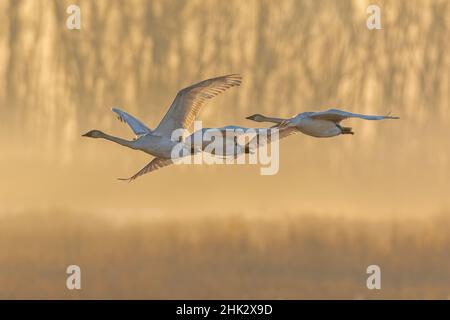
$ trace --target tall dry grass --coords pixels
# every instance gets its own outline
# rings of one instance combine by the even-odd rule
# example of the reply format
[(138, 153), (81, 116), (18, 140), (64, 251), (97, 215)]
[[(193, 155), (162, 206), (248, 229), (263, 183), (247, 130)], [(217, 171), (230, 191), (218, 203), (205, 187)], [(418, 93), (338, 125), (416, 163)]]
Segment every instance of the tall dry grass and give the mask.
[[(55, 210), (47, 213), (31, 212), (0, 217), (0, 298), (61, 298), (65, 299), (88, 298), (157, 298), (211, 299), (218, 298), (292, 299), (303, 298), (369, 298), (447, 298), (450, 293), (450, 236), (448, 232), (450, 221), (446, 215), (437, 215), (426, 221), (413, 220), (400, 223), (395, 220), (344, 219), (313, 215), (280, 214), (276, 219), (249, 217), (233, 214), (207, 218), (161, 219), (153, 221), (113, 224), (104, 218)], [(66, 275), (65, 270), (69, 264), (78, 264), (82, 270), (82, 291), (70, 291), (65, 288)], [(371, 291), (366, 288), (366, 267), (372, 264), (378, 264), (382, 270), (382, 289)]]

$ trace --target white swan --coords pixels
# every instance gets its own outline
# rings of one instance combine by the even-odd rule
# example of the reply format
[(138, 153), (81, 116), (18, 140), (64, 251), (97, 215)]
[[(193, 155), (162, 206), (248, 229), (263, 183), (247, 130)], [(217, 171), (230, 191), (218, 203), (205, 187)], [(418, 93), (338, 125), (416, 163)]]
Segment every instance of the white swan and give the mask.
[(240, 75), (236, 74), (232, 74), (202, 81), (179, 91), (166, 114), (161, 121), (155, 130), (151, 130), (147, 126), (137, 119), (125, 112), (116, 108), (111, 109), (113, 112), (117, 113), (120, 120), (128, 124), (135, 134), (137, 138), (131, 141), (109, 135), (97, 130), (92, 130), (83, 135), (84, 137), (99, 138), (109, 140), (129, 148), (145, 152), (156, 157), (151, 162), (130, 178), (124, 179), (120, 179), (131, 181), (142, 175), (173, 163), (171, 156), (173, 147), (180, 142), (171, 140), (172, 131), (180, 128), (189, 129), (189, 128), (204, 105), (209, 100), (231, 87), (240, 85), (242, 79)]
[(400, 119), (399, 117), (387, 116), (366, 115), (353, 113), (335, 109), (330, 109), (326, 111), (316, 112), (307, 112), (301, 113), (289, 119), (267, 117), (260, 114), (255, 114), (246, 118), (258, 122), (268, 122), (277, 123), (281, 129), (286, 127), (295, 129), (307, 135), (320, 138), (329, 137), (333, 137), (342, 134), (354, 134), (351, 127), (342, 127), (340, 124), (341, 121), (349, 118), (358, 118), (366, 120)]
[[(228, 125), (220, 128), (203, 128), (195, 132), (186, 138), (186, 142), (192, 149), (205, 151), (206, 150), (210, 151), (212, 149), (207, 147), (213, 144), (218, 147), (210, 152), (214, 155), (227, 157), (231, 156), (236, 158), (237, 156), (248, 153), (254, 153), (257, 148), (267, 143), (271, 143), (273, 139), (272, 137), (273, 133), (271, 129), (278, 129), (278, 140), (297, 132), (295, 128), (286, 127), (280, 128), (280, 126), (276, 125), (270, 128), (251, 128), (232, 125)], [(203, 139), (199, 139), (197, 135), (201, 135)], [(220, 139), (218, 143), (217, 139)]]
[(203, 128), (194, 132), (185, 139), (186, 144), (190, 145), (192, 149), (205, 151), (208, 150), (208, 146), (213, 145), (219, 148), (211, 150), (211, 154), (219, 156), (232, 156), (236, 157), (241, 154), (246, 153), (250, 153), (248, 149), (246, 150), (244, 145), (242, 145), (238, 142), (238, 138), (242, 135), (246, 134), (250, 128), (241, 127), (239, 126), (230, 125), (218, 128)]

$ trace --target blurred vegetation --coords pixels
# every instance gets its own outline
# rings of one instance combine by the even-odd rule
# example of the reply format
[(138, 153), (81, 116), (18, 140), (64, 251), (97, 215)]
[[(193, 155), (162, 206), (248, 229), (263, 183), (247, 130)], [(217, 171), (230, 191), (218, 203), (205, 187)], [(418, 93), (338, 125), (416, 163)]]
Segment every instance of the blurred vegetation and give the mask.
[[(283, 141), (281, 170), (297, 171), (302, 177), (292, 176), (295, 182), (314, 170), (317, 180), (353, 179), (348, 185), (371, 179), (387, 180), (399, 189), (419, 186), (413, 181), (421, 181), (422, 193), (439, 194), (450, 186), (450, 112), (450, 60), (448, 40), (450, 33), (450, 3), (445, 0), (380, 0), (382, 30), (368, 30), (366, 25), (368, 1), (344, 0), (223, 1), (137, 0), (126, 1), (114, 0), (11, 0), (0, 2), (0, 142), (3, 151), (0, 161), (4, 177), (30, 166), (38, 167), (42, 158), (57, 169), (71, 163), (72, 169), (100, 163), (99, 142), (80, 140), (80, 134), (94, 128), (129, 136), (129, 130), (116, 121), (109, 108), (118, 106), (136, 115), (151, 127), (156, 125), (180, 88), (211, 76), (235, 72), (243, 74), (243, 86), (214, 99), (203, 111), (200, 117), (208, 127), (235, 124), (250, 126), (256, 124), (243, 118), (257, 112), (286, 117), (304, 111), (336, 107), (358, 112), (385, 114), (390, 111), (401, 117), (401, 121), (377, 123), (348, 120), (357, 136), (321, 141), (300, 135)], [(125, 150), (113, 155), (118, 146), (101, 145), (108, 159), (118, 158), (122, 161), (103, 161), (102, 168), (119, 169), (129, 175), (144, 165), (138, 154), (124, 158)], [(81, 30), (66, 29), (67, 7), (75, 3), (81, 7)], [(441, 196), (432, 200), (443, 206), (447, 205)], [(39, 180), (46, 179), (54, 172), (47, 172)], [(10, 165), (28, 160), (17, 168)], [(227, 183), (226, 175), (221, 177), (223, 185)], [(20, 179), (15, 173), (11, 180)]]
[[(281, 213), (271, 218), (247, 218), (234, 214), (198, 219), (190, 217), (175, 220), (165, 219), (149, 222), (138, 221), (116, 224), (95, 215), (88, 220), (80, 218), (79, 214), (56, 210), (48, 213), (32, 212), (0, 217), (0, 298), (56, 298), (73, 299), (77, 298), (196, 299), (297, 299), (301, 298), (350, 299), (384, 298), (391, 299), (431, 298), (446, 299), (449, 295), (450, 238), (448, 214), (436, 215), (427, 221), (411, 219), (405, 224), (395, 220), (330, 218), (306, 214), (302, 216)], [(80, 265), (82, 274), (82, 290), (69, 291), (65, 288), (66, 268), (72, 264)], [(368, 290), (366, 286), (366, 267), (374, 263), (381, 267), (382, 290)]]
[[(363, 112), (392, 112), (415, 119), (413, 124), (426, 129), (428, 120), (449, 123), (448, 105), (450, 90), (450, 58), (447, 38), (450, 34), (449, 2), (444, 0), (413, 1), (405, 0), (380, 1), (383, 30), (370, 31), (366, 27), (366, 1), (288, 0), (276, 2), (264, 0), (245, 1), (159, 0), (109, 1), (9, 0), (0, 5), (2, 31), (0, 41), (2, 56), (0, 103), (2, 120), (18, 133), (40, 139), (61, 139), (65, 142), (71, 142), (82, 126), (104, 123), (109, 126), (113, 120), (106, 111), (113, 105), (118, 105), (148, 118), (154, 126), (179, 88), (210, 76), (239, 71), (245, 78), (245, 85), (237, 93), (228, 95), (226, 102), (229, 107), (207, 112), (204, 118), (211, 116), (233, 121), (255, 111), (291, 115), (305, 110), (336, 106)], [(67, 6), (73, 2), (81, 6), (82, 26), (80, 31), (65, 28)]]

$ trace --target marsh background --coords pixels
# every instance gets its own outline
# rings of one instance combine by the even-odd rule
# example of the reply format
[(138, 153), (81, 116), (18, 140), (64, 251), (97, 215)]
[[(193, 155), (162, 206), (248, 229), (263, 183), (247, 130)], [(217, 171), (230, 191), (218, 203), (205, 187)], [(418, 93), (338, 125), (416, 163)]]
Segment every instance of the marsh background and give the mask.
[[(450, 1), (379, 1), (383, 30), (368, 30), (366, 25), (368, 1), (304, 1), (296, 0), (212, 1), (196, 0), (124, 1), (0, 0), (0, 298), (424, 298), (447, 298), (450, 294), (450, 211), (449, 207), (450, 167), (450, 45)], [(255, 125), (243, 118), (256, 112), (286, 117), (300, 112), (336, 107), (356, 112), (382, 114), (390, 112), (401, 117), (400, 121), (373, 122), (349, 121), (357, 135), (318, 140), (301, 134), (282, 141), (279, 174), (261, 177), (258, 166), (175, 166), (158, 171), (129, 184), (115, 180), (134, 173), (150, 160), (148, 156), (104, 141), (83, 139), (79, 135), (93, 128), (131, 138), (130, 130), (115, 119), (109, 108), (117, 105), (155, 127), (180, 88), (206, 78), (229, 73), (240, 73), (244, 79), (242, 87), (230, 90), (210, 102), (200, 116), (206, 126)], [(82, 291), (70, 291), (65, 288), (65, 269), (70, 263), (82, 267)], [(377, 263), (382, 269), (382, 291), (369, 291), (366, 287), (366, 266)], [(81, 30), (66, 29), (66, 7), (72, 3), (81, 7)]]

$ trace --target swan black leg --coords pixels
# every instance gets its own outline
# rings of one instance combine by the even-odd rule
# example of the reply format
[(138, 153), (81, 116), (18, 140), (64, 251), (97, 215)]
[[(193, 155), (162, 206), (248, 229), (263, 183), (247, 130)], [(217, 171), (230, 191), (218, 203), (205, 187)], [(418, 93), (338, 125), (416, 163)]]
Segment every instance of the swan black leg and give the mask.
[(351, 127), (343, 127), (338, 124), (337, 123), (337, 127), (341, 130), (341, 134), (352, 134), (352, 135), (355, 133), (353, 132)]

